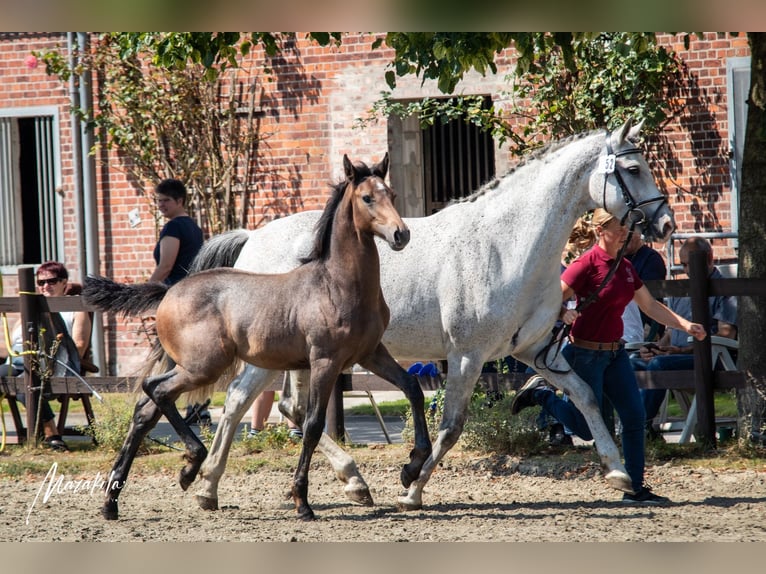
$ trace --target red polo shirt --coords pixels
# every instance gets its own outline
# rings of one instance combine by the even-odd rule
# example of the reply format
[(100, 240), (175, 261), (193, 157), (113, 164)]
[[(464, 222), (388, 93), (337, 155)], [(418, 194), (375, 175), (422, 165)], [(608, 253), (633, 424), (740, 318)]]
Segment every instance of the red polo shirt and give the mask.
[[(619, 267), (610, 280), (599, 294), (597, 299), (585, 308), (572, 326), (571, 334), (575, 337), (596, 342), (613, 342), (621, 339), (623, 332), (622, 315), (626, 306), (632, 299), (636, 290), (640, 288), (643, 284), (629, 260), (623, 259)], [(599, 288), (614, 261), (600, 246), (594, 245), (591, 249), (581, 255), (561, 274), (561, 279), (575, 291), (578, 304)]]

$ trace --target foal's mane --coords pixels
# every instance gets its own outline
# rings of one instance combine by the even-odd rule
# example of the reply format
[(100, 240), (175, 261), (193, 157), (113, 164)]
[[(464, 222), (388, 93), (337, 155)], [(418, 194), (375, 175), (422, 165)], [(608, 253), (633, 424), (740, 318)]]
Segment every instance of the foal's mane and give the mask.
[(496, 176), (468, 196), (451, 201), (449, 205), (471, 202), (475, 201), (492, 190), (498, 187), (501, 181), (511, 175), (520, 168), (535, 161), (537, 161), (575, 141), (585, 138), (599, 132), (599, 130), (595, 130), (571, 135), (561, 139), (552, 141), (540, 147), (535, 148), (520, 159), (518, 163), (513, 166), (500, 177)]
[[(302, 264), (317, 260), (324, 260), (329, 255), (331, 242), (333, 222), (339, 206), (342, 200), (350, 182), (346, 179), (335, 184), (331, 184), (331, 196), (326, 205), (322, 214), (316, 224), (315, 229), (315, 233), (314, 246), (311, 253), (306, 257), (301, 259)], [(373, 175), (372, 171), (365, 163), (359, 162), (354, 164), (355, 173), (356, 175), (354, 185), (358, 185), (363, 180)]]

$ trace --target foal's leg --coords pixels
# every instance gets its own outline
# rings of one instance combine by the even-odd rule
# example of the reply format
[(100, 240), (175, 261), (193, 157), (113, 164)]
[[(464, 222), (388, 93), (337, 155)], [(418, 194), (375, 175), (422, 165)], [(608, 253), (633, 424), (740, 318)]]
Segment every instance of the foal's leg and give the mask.
[(144, 391), (157, 405), (186, 446), (184, 457), (187, 462), (186, 466), (179, 472), (179, 484), (184, 491), (188, 489), (189, 485), (193, 482), (206, 455), (207, 451), (203, 444), (190, 428), (176, 408), (175, 401), (182, 393), (207, 384), (208, 380), (215, 380), (215, 378), (209, 379), (194, 378), (178, 364), (165, 378), (149, 379), (143, 383)]
[(306, 521), (315, 519), (315, 515), (308, 502), (307, 498), (309, 481), (308, 475), (311, 459), (324, 429), (327, 405), (336, 380), (341, 371), (340, 366), (329, 359), (312, 360), (311, 378), (307, 414), (307, 418), (304, 424), (304, 434), (299, 462), (294, 477), (292, 493), (299, 519)]
[[(354, 460), (346, 451), (323, 431), (317, 448), (327, 457), (338, 479), (345, 483), (344, 492), (351, 501), (366, 506), (373, 506), (374, 502), (368, 486), (360, 473)], [(310, 375), (309, 371), (291, 371), (289, 379), (285, 381), (279, 402), (279, 411), (299, 426), (304, 427), (306, 407), (308, 403), (308, 383)]]
[(245, 368), (229, 386), (223, 412), (216, 430), (210, 450), (202, 465), (200, 472), (200, 488), (196, 498), (200, 507), (205, 510), (218, 510), (218, 485), (225, 468), (231, 444), (235, 435), (237, 426), (257, 396), (275, 380), (280, 372), (261, 369), (247, 364)]
[(419, 475), (410, 485), (407, 495), (398, 498), (399, 508), (403, 510), (414, 510), (422, 508), (422, 491), (433, 471), (444, 456), (456, 443), (460, 436), (466, 419), (469, 402), (476, 382), (479, 378), (484, 361), (482, 356), (472, 355), (450, 354), (448, 368), (449, 375), (445, 390), (444, 410), (438, 435), (431, 454), (423, 465)]
[(411, 406), (415, 436), (415, 445), (410, 454), (410, 463), (404, 466), (401, 473), (402, 484), (407, 488), (419, 476), (422, 467), (432, 450), (425, 414), (423, 392), (416, 378), (405, 371), (392, 357), (382, 342), (372, 355), (364, 360), (360, 365), (393, 384), (403, 391)]
[(150, 397), (144, 395), (136, 403), (132, 420), (125, 440), (111, 471), (106, 487), (105, 498), (101, 511), (102, 516), (108, 520), (116, 520), (118, 516), (118, 498), (125, 485), (128, 474), (134, 458), (147, 433), (156, 425), (161, 415), (160, 410)]

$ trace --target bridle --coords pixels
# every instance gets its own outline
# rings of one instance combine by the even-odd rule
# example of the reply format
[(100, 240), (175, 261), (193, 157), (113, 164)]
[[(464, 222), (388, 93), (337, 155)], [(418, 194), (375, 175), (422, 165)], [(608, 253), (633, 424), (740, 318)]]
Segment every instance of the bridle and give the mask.
[[(623, 156), (642, 152), (638, 147), (629, 147), (614, 154), (611, 143), (611, 132), (606, 131), (606, 147), (607, 155), (604, 161), (604, 183), (602, 197), (603, 208), (608, 211), (606, 204), (606, 187), (609, 174), (613, 174), (617, 182), (617, 186), (628, 209), (621, 219), (620, 224), (625, 226), (626, 220), (630, 220), (632, 230), (635, 225), (640, 225), (646, 236), (651, 235), (651, 227), (655, 221), (663, 204), (667, 203), (667, 198), (663, 195), (637, 202), (628, 188), (617, 166), (616, 159)], [(648, 205), (659, 202), (653, 213), (652, 218), (648, 219), (643, 208)]]
[[(624, 201), (628, 209), (619, 222), (622, 227), (629, 222), (629, 231), (626, 238), (608, 272), (597, 289), (578, 304), (575, 310), (579, 312), (596, 300), (599, 294), (616, 272), (624, 256), (625, 251), (632, 237), (636, 226), (640, 226), (647, 236), (651, 233), (651, 227), (656, 219), (663, 204), (667, 202), (667, 198), (663, 195), (637, 202), (630, 192), (617, 166), (616, 158), (636, 153), (642, 153), (638, 147), (631, 147), (614, 153), (611, 144), (611, 132), (607, 131), (606, 136), (606, 148), (607, 154), (603, 161), (604, 184), (602, 199), (603, 208), (608, 211), (606, 207), (606, 187), (608, 176), (613, 173)], [(568, 372), (555, 369), (547, 363), (547, 356), (550, 349), (556, 344), (555, 359), (569, 333), (571, 325), (562, 324), (553, 329), (551, 340), (538, 354), (535, 358), (535, 365), (539, 366), (538, 361), (542, 359), (547, 370), (562, 374)], [(649, 221), (643, 208), (647, 205), (659, 202)]]

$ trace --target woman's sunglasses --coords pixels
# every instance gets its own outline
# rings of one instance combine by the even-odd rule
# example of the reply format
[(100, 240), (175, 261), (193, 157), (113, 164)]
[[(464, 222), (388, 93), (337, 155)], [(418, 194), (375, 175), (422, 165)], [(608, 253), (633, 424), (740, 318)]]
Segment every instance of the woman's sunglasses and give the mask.
[(41, 287), (47, 284), (48, 285), (53, 285), (58, 283), (63, 280), (61, 279), (63, 278), (49, 278), (47, 279), (39, 279), (37, 280), (37, 284), (40, 288)]

